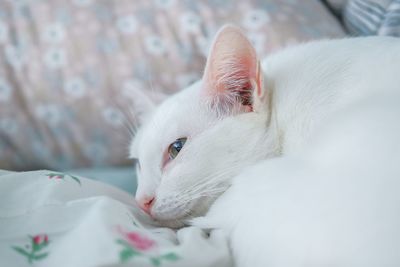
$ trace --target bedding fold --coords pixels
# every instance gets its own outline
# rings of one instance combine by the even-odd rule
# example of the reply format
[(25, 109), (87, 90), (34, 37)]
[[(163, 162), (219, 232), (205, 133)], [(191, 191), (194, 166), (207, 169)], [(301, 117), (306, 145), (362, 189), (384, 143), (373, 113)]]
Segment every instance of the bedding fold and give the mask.
[(81, 177), (47, 170), (28, 172), (5, 172), (0, 170), (0, 266), (74, 266), (78, 267), (103, 266), (233, 266), (226, 238), (218, 231), (207, 234), (195, 227), (187, 227), (176, 232), (170, 229), (152, 226), (151, 221), (136, 205), (133, 196), (109, 185)]

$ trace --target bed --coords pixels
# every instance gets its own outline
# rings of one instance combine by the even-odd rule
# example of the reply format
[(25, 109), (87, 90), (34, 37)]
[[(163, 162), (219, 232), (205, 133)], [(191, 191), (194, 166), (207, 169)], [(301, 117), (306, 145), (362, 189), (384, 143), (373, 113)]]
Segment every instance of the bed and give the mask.
[[(348, 35), (400, 35), (400, 25), (394, 21), (399, 11), (399, 0), (332, 0), (320, 1), (282, 0), (226, 1), (134, 1), (126, 0), (94, 1), (86, 0), (60, 1), (1, 1), (0, 6), (0, 52), (5, 55), (0, 60), (0, 169), (27, 170), (46, 168), (69, 171), (62, 172), (46, 171), (14, 172), (0, 171), (0, 266), (204, 266), (232, 266), (232, 260), (226, 238), (218, 231), (207, 233), (191, 226), (178, 231), (151, 226), (151, 221), (137, 208), (133, 198), (136, 186), (132, 167), (108, 168), (104, 166), (128, 166), (127, 149), (131, 136), (126, 128), (140, 113), (140, 107), (133, 91), (142, 91), (156, 102), (197, 80), (202, 72), (209, 42), (217, 29), (226, 22), (234, 22), (245, 29), (261, 57), (267, 56), (283, 47), (310, 40), (325, 38), (341, 38)], [(380, 12), (375, 12), (370, 5)]]
[(72, 174), (43, 170), (27, 172), (16, 172), (0, 171), (0, 266), (76, 266), (209, 266), (233, 266), (226, 238), (218, 231), (207, 233), (195, 227), (188, 227), (177, 231), (154, 226), (150, 219), (137, 208), (132, 194), (123, 191), (111, 185)]

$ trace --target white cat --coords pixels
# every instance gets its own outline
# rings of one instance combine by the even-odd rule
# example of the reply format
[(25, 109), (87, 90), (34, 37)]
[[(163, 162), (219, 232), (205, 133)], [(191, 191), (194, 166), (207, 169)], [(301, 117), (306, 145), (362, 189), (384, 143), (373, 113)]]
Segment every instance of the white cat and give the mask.
[(168, 99), (150, 113), (130, 146), (131, 156), (138, 159), (138, 187), (136, 198), (141, 208), (162, 224), (171, 227), (180, 227), (194, 218), (205, 214), (212, 205), (206, 217), (194, 219), (191, 223), (206, 228), (221, 228), (227, 233), (236, 263), (240, 266), (400, 266), (400, 108), (400, 39), (376, 37), (314, 42), (290, 48), (269, 57), (260, 65), (254, 49), (241, 31), (233, 26), (224, 26), (214, 40), (202, 80)]

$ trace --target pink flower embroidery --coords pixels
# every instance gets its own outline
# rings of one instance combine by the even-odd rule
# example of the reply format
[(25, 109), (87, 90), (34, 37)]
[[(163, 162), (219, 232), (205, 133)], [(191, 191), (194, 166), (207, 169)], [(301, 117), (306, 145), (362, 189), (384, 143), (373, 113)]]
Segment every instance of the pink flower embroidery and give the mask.
[(39, 245), (41, 245), (43, 243), (48, 243), (48, 236), (45, 234), (40, 234), (42, 235), (37, 235), (32, 238), (34, 244)]
[(174, 261), (179, 260), (179, 257), (173, 252), (158, 254), (157, 250), (154, 250), (149, 253), (148, 252), (156, 246), (156, 242), (150, 239), (146, 236), (138, 232), (130, 231), (124, 231), (121, 226), (117, 226), (117, 230), (123, 238), (121, 239), (117, 239), (115, 242), (122, 246), (122, 250), (119, 253), (120, 262), (124, 263), (136, 257), (143, 257), (147, 258), (153, 266), (159, 266), (165, 261)]
[(56, 179), (60, 179), (64, 178), (60, 175), (49, 175), (48, 178), (51, 179), (55, 178)]
[(155, 242), (153, 240), (149, 239), (145, 236), (141, 236), (139, 233), (133, 232), (127, 232), (124, 234), (124, 238), (128, 241), (129, 244), (135, 248), (140, 251), (145, 251), (151, 249), (155, 244)]
[(45, 175), (50, 179), (54, 179), (52, 178), (59, 180), (59, 179), (64, 180), (67, 178), (71, 178), (72, 179), (76, 182), (81, 186), (81, 182), (79, 178), (75, 176), (61, 173), (57, 173), (53, 172), (55, 173), (50, 173)]
[(118, 230), (118, 232), (122, 235), (125, 241), (132, 247), (139, 251), (146, 251), (154, 247), (156, 243), (152, 240), (145, 236), (137, 232), (130, 231), (132, 232), (124, 231), (119, 225)]
[(45, 252), (45, 251), (48, 246), (50, 242), (47, 234), (39, 234), (34, 236), (29, 236), (29, 240), (30, 240), (29, 244), (25, 244), (24, 246), (12, 246), (11, 248), (21, 255), (25, 257), (31, 265), (34, 261), (39, 261), (44, 259), (48, 256), (49, 252)]
[[(170, 252), (161, 254), (153, 248), (157, 245), (155, 241), (150, 239), (146, 236), (138, 232), (129, 231), (124, 231), (120, 225), (118, 225), (117, 230), (123, 238), (116, 240), (117, 244), (121, 245), (122, 249), (119, 253), (119, 259), (122, 264), (133, 259), (137, 257), (147, 258), (153, 266), (161, 266), (164, 261), (176, 261), (180, 259), (174, 252)], [(151, 253), (148, 251), (152, 249)]]

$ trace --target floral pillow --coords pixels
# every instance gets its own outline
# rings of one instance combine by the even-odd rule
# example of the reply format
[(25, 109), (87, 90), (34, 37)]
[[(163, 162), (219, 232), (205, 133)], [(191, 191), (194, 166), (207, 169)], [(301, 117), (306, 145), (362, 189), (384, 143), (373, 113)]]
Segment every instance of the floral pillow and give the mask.
[(127, 163), (127, 149), (140, 105), (140, 95), (145, 94), (157, 101), (181, 89), (200, 78), (205, 61), (208, 45), (215, 32), (225, 23), (234, 23), (242, 27), (254, 44), (260, 55), (264, 56), (286, 45), (306, 40), (330, 37), (340, 37), (344, 35), (341, 26), (319, 1), (281, 0), (224, 1), (220, 0), (194, 1), (160, 0), (145, 1), (117, 0), (74, 0), (70, 1), (56, 0), (5, 0), (0, 2), (0, 168), (15, 169), (28, 169), (41, 168), (64, 169), (74, 167), (108, 165), (117, 165)]

